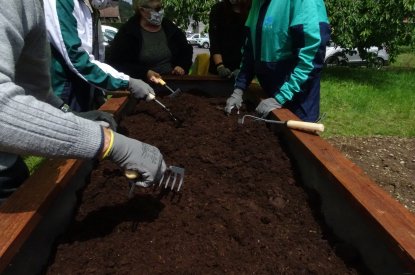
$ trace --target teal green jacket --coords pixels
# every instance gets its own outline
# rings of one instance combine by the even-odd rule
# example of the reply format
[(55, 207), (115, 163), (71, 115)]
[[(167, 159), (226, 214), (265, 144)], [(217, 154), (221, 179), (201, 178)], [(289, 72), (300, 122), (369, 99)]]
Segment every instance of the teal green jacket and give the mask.
[[(252, 6), (246, 22), (247, 32), (246, 42), (243, 51), (243, 58), (241, 64), (241, 70), (235, 82), (235, 87), (245, 90), (256, 74), (263, 89), (269, 94), (276, 98), (279, 103), (283, 104), (294, 99), (296, 94), (302, 91), (302, 85), (312, 78), (320, 76), (321, 69), (324, 62), (325, 48), (330, 36), (330, 28), (325, 6), (323, 0), (253, 0)], [(269, 1), (268, 8), (265, 4)]]

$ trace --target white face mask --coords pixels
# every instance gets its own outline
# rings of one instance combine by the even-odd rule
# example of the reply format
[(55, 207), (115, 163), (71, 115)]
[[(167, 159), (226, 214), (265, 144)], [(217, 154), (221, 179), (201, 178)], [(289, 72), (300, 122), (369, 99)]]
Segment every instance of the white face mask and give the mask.
[(117, 6), (119, 3), (119, 1), (117, 0), (91, 0), (90, 2), (92, 7), (96, 9), (104, 9), (104, 8)]
[(160, 10), (159, 12), (152, 10), (150, 12), (150, 17), (145, 19), (149, 22), (149, 23), (153, 25), (160, 26), (162, 22), (164, 15), (164, 10)]

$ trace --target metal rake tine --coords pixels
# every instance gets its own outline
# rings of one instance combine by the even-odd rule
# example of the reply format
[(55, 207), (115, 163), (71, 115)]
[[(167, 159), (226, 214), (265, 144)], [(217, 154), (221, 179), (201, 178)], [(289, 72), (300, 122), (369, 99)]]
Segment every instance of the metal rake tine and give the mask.
[(169, 182), (172, 174), (171, 169), (168, 177), (166, 181), (165, 188), (167, 188)]
[(180, 191), (180, 189), (183, 183), (184, 179), (184, 174), (180, 174), (180, 180), (177, 191)]
[(134, 193), (135, 185), (136, 184), (132, 182), (131, 184), (130, 182), (130, 186), (131, 186), (128, 194), (128, 198), (132, 198)]
[(177, 175), (176, 173), (172, 173), (174, 174), (173, 179), (173, 181), (171, 185), (171, 190), (173, 190), (176, 183)]
[(161, 176), (163, 177), (159, 180), (159, 186), (161, 186), (164, 179), (165, 173)]
[(185, 172), (183, 168), (175, 166), (170, 166), (171, 170), (174, 174), (174, 182), (172, 186), (172, 190), (176, 184), (177, 180), (179, 179), (177, 179), (180, 175), (180, 179), (179, 184), (177, 190), (178, 191), (180, 190), (182, 183), (183, 185), (184, 177), (184, 172)]

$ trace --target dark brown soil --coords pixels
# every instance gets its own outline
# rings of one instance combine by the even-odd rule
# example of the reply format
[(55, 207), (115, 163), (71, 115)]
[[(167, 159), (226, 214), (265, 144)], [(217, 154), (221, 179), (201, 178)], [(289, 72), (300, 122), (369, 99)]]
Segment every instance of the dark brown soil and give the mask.
[(81, 194), (80, 205), (74, 220), (67, 233), (61, 238), (46, 274), (222, 274), (226, 273), (235, 274), (357, 274), (356, 270), (347, 265), (336, 253), (326, 229), (319, 223), (316, 207), (297, 180), (294, 170), (287, 155), (282, 149), (277, 138), (262, 124), (248, 122), (239, 126), (235, 116), (227, 117), (223, 114), (224, 99), (210, 99), (184, 94), (172, 100), (165, 98), (160, 99), (178, 116), (184, 120), (182, 127), (176, 128), (166, 113), (155, 103), (139, 103), (134, 114), (123, 119), (120, 130), (130, 136), (159, 147), (165, 157), (167, 164), (181, 166), (186, 169), (185, 183), (179, 194), (161, 189), (136, 189), (133, 198), (128, 198), (128, 183), (121, 170), (111, 162), (102, 162), (92, 174), (90, 183)]

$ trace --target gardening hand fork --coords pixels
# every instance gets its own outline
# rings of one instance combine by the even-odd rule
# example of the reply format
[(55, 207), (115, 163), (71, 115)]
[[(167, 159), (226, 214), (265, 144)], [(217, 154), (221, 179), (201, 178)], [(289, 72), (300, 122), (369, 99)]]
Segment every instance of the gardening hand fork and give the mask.
[[(171, 185), (171, 190), (173, 190), (176, 184), (176, 181), (178, 184), (177, 191), (180, 191), (180, 189), (183, 183), (184, 179), (184, 175), (185, 171), (184, 168), (183, 168), (176, 166), (169, 166), (166, 171), (163, 175), (159, 182), (159, 186), (165, 185), (164, 186), (164, 188), (168, 188), (169, 184)], [(163, 180), (166, 178), (166, 174), (168, 175), (166, 180)]]
[[(169, 166), (166, 170), (159, 182), (158, 186), (164, 186), (164, 188), (168, 188), (170, 185), (170, 190), (174, 190), (177, 182), (177, 192), (179, 192), (182, 185), (184, 181), (184, 177), (185, 169), (181, 167), (175, 166)], [(132, 197), (135, 186), (141, 186), (139, 179), (139, 175), (137, 171), (125, 170), (125, 175), (129, 180), (130, 189), (128, 197)]]

